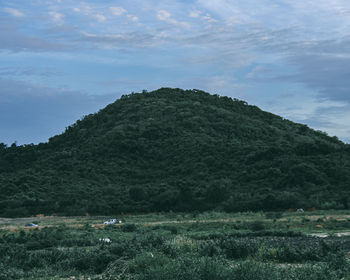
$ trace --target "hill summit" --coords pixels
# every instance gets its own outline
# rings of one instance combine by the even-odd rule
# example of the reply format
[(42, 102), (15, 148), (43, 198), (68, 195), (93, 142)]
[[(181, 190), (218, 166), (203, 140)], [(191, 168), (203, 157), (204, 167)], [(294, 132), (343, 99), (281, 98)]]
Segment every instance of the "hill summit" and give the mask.
[(128, 94), (96, 113), (86, 116), (67, 128), (64, 133), (50, 138), (48, 142), (37, 145), (11, 146), (0, 145), (0, 216), (23, 216), (41, 213), (46, 214), (82, 215), (87, 214), (114, 214), (124, 212), (177, 211), (201, 211), (213, 209), (229, 211), (262, 210), (281, 210), (291, 208), (347, 208), (350, 189), (350, 147), (336, 138), (261, 110), (242, 101), (207, 93), (199, 90), (187, 90), (163, 88), (155, 91)]

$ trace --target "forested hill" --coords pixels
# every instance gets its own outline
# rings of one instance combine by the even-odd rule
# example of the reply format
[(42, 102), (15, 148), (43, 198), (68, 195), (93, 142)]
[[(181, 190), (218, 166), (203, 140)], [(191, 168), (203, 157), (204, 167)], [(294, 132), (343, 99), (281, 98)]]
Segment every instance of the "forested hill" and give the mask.
[(114, 214), (124, 212), (177, 211), (187, 211), (216, 209), (230, 211), (257, 210), (281, 210), (289, 208), (347, 208), (350, 191), (350, 147), (336, 138), (263, 111), (242, 101), (210, 94), (202, 91), (162, 88), (153, 92), (133, 93), (122, 97), (97, 113), (89, 115), (67, 128), (63, 134), (53, 137), (45, 144), (6, 147), (0, 144), (0, 216), (24, 216), (41, 213), (46, 214), (84, 215), (88, 214)]

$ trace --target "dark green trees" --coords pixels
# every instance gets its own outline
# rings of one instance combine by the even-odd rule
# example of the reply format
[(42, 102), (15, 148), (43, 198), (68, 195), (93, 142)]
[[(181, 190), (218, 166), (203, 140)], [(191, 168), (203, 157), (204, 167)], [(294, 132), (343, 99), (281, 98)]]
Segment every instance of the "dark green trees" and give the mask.
[(96, 114), (90, 114), (67, 128), (63, 134), (52, 137), (49, 142), (37, 145), (13, 146), (0, 145), (0, 216), (29, 215), (41, 213), (78, 215), (91, 214), (108, 214), (124, 212), (172, 211), (200, 211), (214, 209), (231, 211), (260, 210), (280, 210), (290, 208), (332, 207), (343, 208), (348, 207), (350, 179), (350, 147), (335, 138), (311, 129), (304, 125), (294, 123), (238, 100), (209, 94), (203, 91), (162, 88), (155, 91), (125, 95)]

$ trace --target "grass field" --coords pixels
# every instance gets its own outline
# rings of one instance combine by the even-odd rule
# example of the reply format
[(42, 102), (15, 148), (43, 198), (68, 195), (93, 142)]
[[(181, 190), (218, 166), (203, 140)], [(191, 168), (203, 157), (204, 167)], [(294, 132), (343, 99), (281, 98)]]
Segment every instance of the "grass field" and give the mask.
[[(198, 213), (156, 213), (144, 215), (122, 215), (114, 217), (70, 217), (42, 216), (12, 219), (0, 218), (0, 279), (165, 279), (267, 279), (350, 279), (350, 263), (348, 257), (350, 250), (350, 211), (309, 211), (302, 213), (291, 212), (279, 213), (222, 213), (218, 212)], [(122, 224), (104, 225), (103, 222), (110, 218), (122, 219)], [(38, 224), (39, 228), (28, 228), (23, 225), (32, 222)], [(109, 243), (99, 240), (109, 238)]]

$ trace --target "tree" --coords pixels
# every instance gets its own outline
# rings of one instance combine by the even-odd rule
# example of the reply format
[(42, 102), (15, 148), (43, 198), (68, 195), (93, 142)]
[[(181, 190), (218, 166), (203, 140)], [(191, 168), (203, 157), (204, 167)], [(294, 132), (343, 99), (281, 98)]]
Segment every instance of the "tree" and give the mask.
[(147, 195), (143, 188), (141, 187), (133, 187), (129, 189), (129, 194), (131, 199), (135, 201), (141, 201), (147, 199)]

